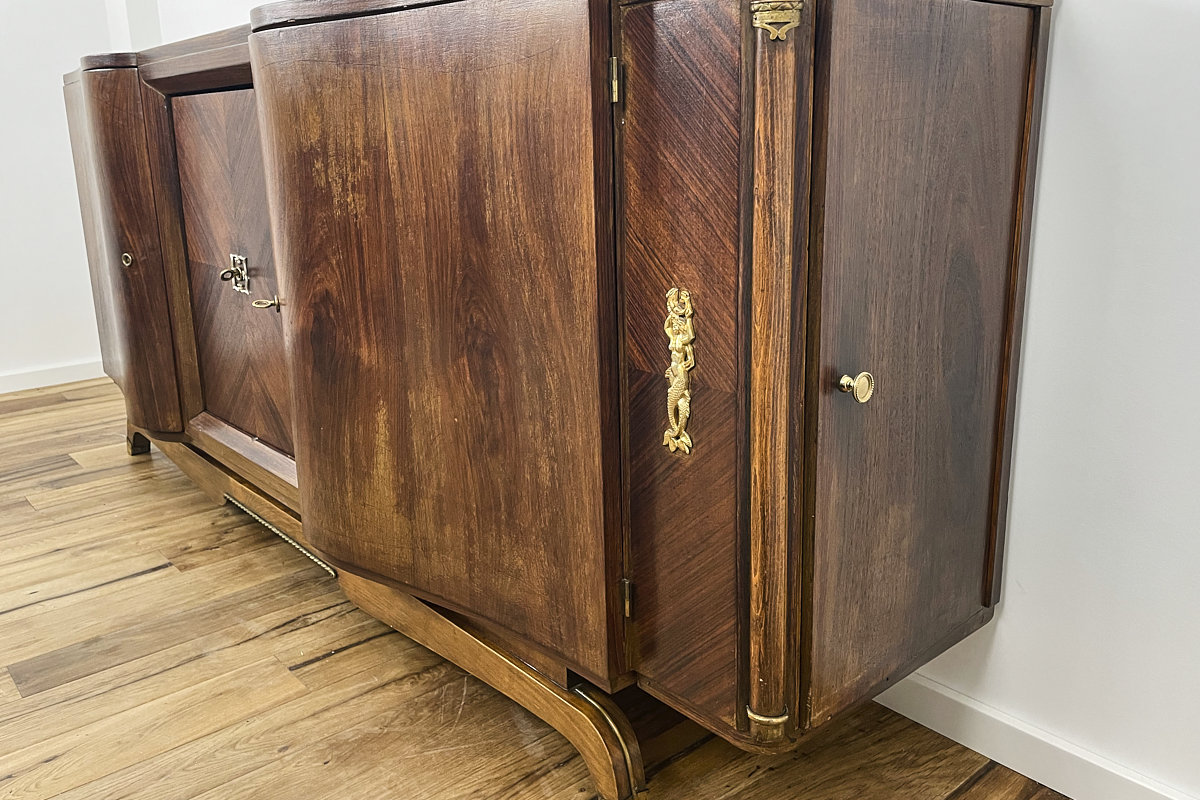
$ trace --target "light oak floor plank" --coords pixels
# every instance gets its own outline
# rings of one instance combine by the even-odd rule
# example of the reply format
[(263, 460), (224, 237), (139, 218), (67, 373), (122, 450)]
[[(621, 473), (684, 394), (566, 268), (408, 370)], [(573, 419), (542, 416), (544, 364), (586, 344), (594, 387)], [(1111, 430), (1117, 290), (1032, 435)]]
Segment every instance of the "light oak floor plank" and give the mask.
[(950, 800), (1065, 800), (1064, 796), (1040, 785), (1034, 781), (994, 762), (989, 762), (969, 781), (965, 783), (953, 796)]
[[(233, 506), (216, 506), (159, 452), (132, 458), (126, 455), (123, 399), (107, 379), (0, 396), (0, 797), (30, 800), (450, 800), (592, 799), (596, 794), (579, 754), (553, 729), (487, 686), (353, 607), (332, 579)], [(651, 773), (651, 800), (908, 800), (1066, 800), (1042, 786), (877, 705), (868, 705), (825, 735), (782, 757), (748, 755), (714, 738)]]
[(10, 704), (16, 702), (20, 697), (19, 691), (8, 673), (7, 669), (4, 668), (0, 670), (0, 708), (6, 707)]
[(193, 686), (0, 757), (0, 798), (49, 798), (222, 729), (309, 691), (276, 659), (269, 659)]

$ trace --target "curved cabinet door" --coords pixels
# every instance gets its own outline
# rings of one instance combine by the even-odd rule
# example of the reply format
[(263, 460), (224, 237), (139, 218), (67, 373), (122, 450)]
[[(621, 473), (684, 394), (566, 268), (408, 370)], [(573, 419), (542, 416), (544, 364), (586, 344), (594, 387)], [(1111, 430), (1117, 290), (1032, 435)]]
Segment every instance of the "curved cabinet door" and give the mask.
[(463, 0), (429, 7), (256, 32), (251, 40), (296, 416), (296, 455), (306, 534), (314, 545), (348, 570), (393, 583), (437, 604), (499, 624), (602, 685), (620, 667), (615, 633), (620, 560), (614, 318), (610, 215), (611, 112), (606, 89), (607, 53), (592, 50), (593, 27), (607, 35), (607, 12), (586, 0)]
[(151, 182), (138, 72), (133, 67), (83, 71), (79, 84), (68, 84), (66, 92), (90, 268), (105, 371), (121, 388), (125, 396), (129, 424), (155, 432), (181, 432), (183, 427), (155, 204)]

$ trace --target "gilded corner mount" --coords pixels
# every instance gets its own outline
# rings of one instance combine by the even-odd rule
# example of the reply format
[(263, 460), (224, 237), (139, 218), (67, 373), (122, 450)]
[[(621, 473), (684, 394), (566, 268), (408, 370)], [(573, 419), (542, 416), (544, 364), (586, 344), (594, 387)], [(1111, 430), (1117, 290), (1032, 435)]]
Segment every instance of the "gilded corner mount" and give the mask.
[(799, 26), (803, 4), (802, 0), (755, 0), (750, 6), (753, 27), (768, 31), (771, 40), (786, 40), (786, 35), (788, 31)]
[(663, 444), (673, 452), (681, 450), (686, 454), (690, 453), (693, 442), (686, 429), (690, 416), (690, 373), (695, 364), (693, 345), (695, 335), (692, 318), (693, 312), (690, 291), (673, 287), (666, 295), (667, 316), (664, 325), (664, 331), (669, 339), (670, 365), (664, 374), (668, 383), (667, 406), (669, 427), (664, 434)]

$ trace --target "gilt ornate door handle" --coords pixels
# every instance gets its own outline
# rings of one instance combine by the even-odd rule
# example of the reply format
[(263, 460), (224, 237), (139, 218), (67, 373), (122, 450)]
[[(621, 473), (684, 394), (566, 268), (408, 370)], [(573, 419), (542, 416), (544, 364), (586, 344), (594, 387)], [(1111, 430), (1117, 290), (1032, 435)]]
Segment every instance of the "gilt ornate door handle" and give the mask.
[(666, 295), (667, 316), (664, 325), (664, 331), (668, 337), (671, 362), (665, 373), (668, 384), (667, 405), (669, 426), (664, 435), (663, 444), (673, 452), (681, 450), (686, 454), (690, 453), (693, 442), (686, 429), (690, 416), (690, 404), (691, 398), (689, 373), (695, 366), (693, 345), (695, 334), (692, 320), (693, 314), (690, 292), (686, 289), (672, 288)]

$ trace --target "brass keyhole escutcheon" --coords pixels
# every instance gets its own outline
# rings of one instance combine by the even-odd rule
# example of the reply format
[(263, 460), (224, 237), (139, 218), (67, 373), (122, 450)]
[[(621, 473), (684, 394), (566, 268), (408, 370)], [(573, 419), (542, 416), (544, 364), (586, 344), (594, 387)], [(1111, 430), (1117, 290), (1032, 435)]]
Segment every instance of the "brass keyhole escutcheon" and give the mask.
[(873, 395), (875, 384), (874, 377), (868, 372), (861, 372), (855, 378), (845, 375), (841, 377), (838, 387), (842, 393), (851, 393), (856, 402), (863, 404), (867, 403)]
[(133, 258), (130, 253), (126, 252), (121, 255), (121, 262), (123, 266), (127, 268), (131, 266), (133, 262)]

